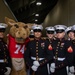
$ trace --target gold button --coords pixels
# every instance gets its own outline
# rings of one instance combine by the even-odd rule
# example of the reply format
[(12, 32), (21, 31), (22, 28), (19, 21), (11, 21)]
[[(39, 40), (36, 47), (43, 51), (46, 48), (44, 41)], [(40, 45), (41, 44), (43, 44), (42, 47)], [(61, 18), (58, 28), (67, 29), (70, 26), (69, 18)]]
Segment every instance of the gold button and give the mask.
[(36, 58), (37, 61), (39, 61), (39, 58)]
[(58, 58), (56, 54), (55, 59), (57, 59)]
[(35, 48), (38, 49), (38, 47)]
[(57, 47), (58, 49), (58, 46)]
[(38, 44), (35, 45), (38, 47)]
[(6, 60), (8, 59), (4, 59), (4, 62), (8, 61)]
[(38, 52), (38, 50), (35, 51)]
[(58, 54), (58, 52), (55, 53)]
[(57, 43), (60, 44), (60, 42)]
[(60, 68), (60, 65), (59, 66)]
[(38, 55), (38, 53), (35, 54)]
[(58, 49), (55, 50), (58, 51)]
[(37, 44), (39, 43), (37, 42), (36, 42)]
[(37, 58), (39, 57), (37, 56), (36, 56)]

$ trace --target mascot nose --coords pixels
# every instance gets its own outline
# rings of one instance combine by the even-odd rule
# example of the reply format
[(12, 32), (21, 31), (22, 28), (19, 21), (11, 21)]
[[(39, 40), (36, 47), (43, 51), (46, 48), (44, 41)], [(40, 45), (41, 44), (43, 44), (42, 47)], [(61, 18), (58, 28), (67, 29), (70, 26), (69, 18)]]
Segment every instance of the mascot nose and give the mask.
[(21, 36), (20, 39), (23, 39)]

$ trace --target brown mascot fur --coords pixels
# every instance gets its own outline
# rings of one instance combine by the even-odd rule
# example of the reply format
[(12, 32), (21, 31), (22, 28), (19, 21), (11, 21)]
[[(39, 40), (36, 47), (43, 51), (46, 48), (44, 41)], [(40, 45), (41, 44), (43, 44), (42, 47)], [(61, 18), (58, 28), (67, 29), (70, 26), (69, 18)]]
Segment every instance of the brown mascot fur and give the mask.
[(22, 22), (16, 22), (13, 20), (6, 17), (5, 20), (6, 23), (9, 27), (10, 25), (10, 28), (8, 38), (8, 46), (11, 58), (12, 62), (12, 68), (11, 75), (27, 75), (26, 70), (24, 59), (23, 57), (25, 48), (27, 43), (28, 41), (29, 43), (29, 38), (28, 37), (30, 33), (30, 29), (29, 26), (31, 25), (27, 24), (26, 24)]

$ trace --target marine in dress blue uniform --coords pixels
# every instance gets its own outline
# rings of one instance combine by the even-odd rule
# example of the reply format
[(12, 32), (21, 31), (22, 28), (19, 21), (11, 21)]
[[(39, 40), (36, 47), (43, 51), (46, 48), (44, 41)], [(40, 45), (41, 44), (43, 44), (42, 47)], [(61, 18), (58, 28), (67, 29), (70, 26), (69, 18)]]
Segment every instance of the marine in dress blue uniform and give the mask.
[[(73, 31), (74, 27), (70, 26), (69, 27), (68, 26), (66, 30), (67, 38), (72, 44), (72, 47), (74, 51), (74, 41), (75, 39), (74, 29)], [(68, 75), (74, 75), (74, 60), (73, 58), (73, 63), (71, 64), (72, 65), (67, 67), (68, 73)], [(74, 53), (73, 51), (73, 56), (74, 54)]]
[[(53, 26), (50, 26), (45, 28), (46, 30), (46, 37), (47, 35), (46, 41), (49, 49), (52, 50), (53, 50), (53, 42), (55, 39), (54, 34), (55, 36), (55, 28)], [(53, 59), (51, 62), (50, 60), (47, 64), (48, 74), (50, 75), (50, 65), (52, 61), (53, 63)]]
[(67, 65), (70, 66), (73, 60), (73, 50), (71, 42), (67, 40), (66, 41), (64, 37), (65, 35), (65, 29), (68, 28), (64, 25), (55, 25), (55, 27), (54, 25), (57, 37), (55, 41), (54, 40), (53, 49), (54, 57), (54, 61), (55, 62), (51, 63), (51, 74), (54, 75), (67, 75), (66, 65), (67, 67)]
[(11, 71), (11, 65), (12, 67), (11, 62), (11, 61), (9, 53), (9, 49), (8, 51), (6, 44), (3, 39), (4, 38), (4, 34), (6, 26), (6, 24), (2, 23), (0, 23), (0, 75), (9, 75)]
[(73, 54), (74, 56), (72, 67), (74, 66), (74, 71), (71, 67), (72, 72), (71, 70), (71, 74), (75, 75), (75, 25), (73, 25), (71, 30), (73, 31), (74, 35), (73, 39), (71, 39), (72, 45), (72, 46), (74, 50)]
[(68, 41), (69, 40), (73, 40), (75, 38), (74, 33), (74, 29), (73, 31), (72, 26), (68, 26), (70, 27), (67, 27), (66, 31), (65, 29), (67, 36)]
[(32, 28), (34, 32), (34, 37), (35, 35), (34, 39), (29, 42), (26, 50), (25, 51), (25, 56), (24, 54), (26, 62), (30, 68), (30, 75), (48, 75), (47, 66), (47, 62), (52, 60), (53, 58), (53, 54), (52, 50), (49, 50), (46, 42), (44, 38), (43, 40), (41, 37), (42, 33), (42, 29), (43, 29), (42, 25), (34, 25)]

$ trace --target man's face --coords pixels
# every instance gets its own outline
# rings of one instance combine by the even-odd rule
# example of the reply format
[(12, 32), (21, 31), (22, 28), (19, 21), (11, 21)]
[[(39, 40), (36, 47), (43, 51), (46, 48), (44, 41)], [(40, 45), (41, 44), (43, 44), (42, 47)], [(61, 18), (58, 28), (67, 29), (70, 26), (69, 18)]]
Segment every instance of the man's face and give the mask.
[(54, 34), (48, 34), (47, 32), (47, 35), (49, 39), (53, 39)]
[(35, 39), (36, 38), (40, 38), (42, 34), (41, 32), (34, 32)]
[(4, 32), (0, 32), (0, 38), (3, 38), (4, 36)]
[(74, 32), (70, 32), (69, 31), (68, 36), (70, 39), (74, 39)]
[(65, 34), (65, 32), (60, 32), (62, 33), (56, 33), (57, 38), (61, 39), (64, 38)]

